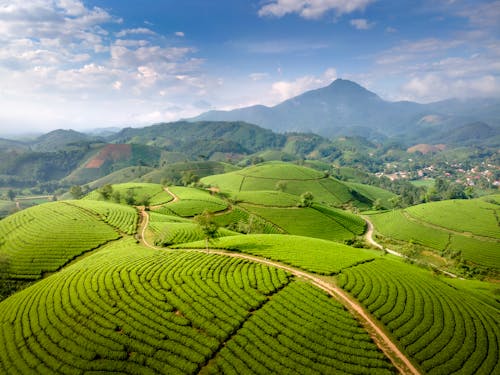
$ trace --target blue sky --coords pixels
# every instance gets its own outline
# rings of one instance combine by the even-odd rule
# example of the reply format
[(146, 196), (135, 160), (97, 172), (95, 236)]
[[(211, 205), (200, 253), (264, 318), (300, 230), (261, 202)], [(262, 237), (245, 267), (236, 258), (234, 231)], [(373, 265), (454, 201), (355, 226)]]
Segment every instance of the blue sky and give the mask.
[(110, 126), (137, 126), (193, 116), (209, 109), (227, 109), (256, 104), (272, 105), (308, 90), (324, 86), (337, 78), (354, 80), (388, 100), (436, 101), (452, 97), (500, 97), (500, 1), (462, 0), (437, 1), (357, 0), (111, 0), (0, 0), (0, 129), (3, 133), (24, 130), (48, 130), (58, 128), (83, 129)]

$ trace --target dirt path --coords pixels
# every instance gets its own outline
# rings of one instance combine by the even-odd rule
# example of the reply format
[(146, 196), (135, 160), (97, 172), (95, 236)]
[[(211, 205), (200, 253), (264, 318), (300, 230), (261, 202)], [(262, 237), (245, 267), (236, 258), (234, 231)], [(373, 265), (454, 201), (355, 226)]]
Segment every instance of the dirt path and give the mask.
[[(375, 320), (370, 316), (356, 300), (352, 299), (349, 295), (336, 285), (327, 282), (318, 277), (300, 270), (272, 261), (258, 257), (244, 254), (217, 250), (211, 250), (210, 253), (220, 255), (245, 259), (283, 269), (297, 277), (309, 280), (317, 287), (323, 290), (333, 297), (349, 309), (349, 311), (355, 315), (369, 333), (375, 342), (391, 361), (400, 372), (404, 374), (421, 374), (409, 360), (382, 330), (377, 324)], [(201, 249), (193, 251), (206, 251)]]
[(365, 238), (368, 243), (382, 250), (384, 250), (388, 253), (402, 258), (409, 259), (414, 262), (419, 264), (428, 265), (442, 273), (453, 278), (460, 278), (455, 274), (441, 269), (436, 265), (431, 263), (423, 262), (417, 259), (413, 259), (401, 253), (394, 250), (390, 249), (384, 247), (373, 239), (374, 226), (371, 222), (366, 216), (362, 216), (367, 224), (367, 231), (365, 235)]
[(170, 191), (168, 187), (164, 187), (164, 191), (168, 193), (173, 199), (172, 201), (168, 202), (169, 203), (174, 203), (179, 201), (181, 199), (174, 193)]
[(144, 208), (140, 208), (140, 212), (141, 220), (139, 227), (138, 233), (140, 234), (140, 241), (144, 246), (157, 250), (160, 249), (148, 243), (145, 237), (145, 235), (147, 228), (149, 224), (149, 214), (145, 210)]

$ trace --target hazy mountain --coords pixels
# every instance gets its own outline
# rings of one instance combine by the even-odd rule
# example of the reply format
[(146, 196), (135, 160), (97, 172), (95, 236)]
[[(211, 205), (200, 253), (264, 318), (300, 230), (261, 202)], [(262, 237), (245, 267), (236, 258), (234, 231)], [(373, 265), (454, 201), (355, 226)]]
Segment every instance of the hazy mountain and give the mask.
[(381, 139), (386, 136), (407, 137), (421, 137), (420, 131), (424, 132), (432, 128), (461, 126), (465, 123), (475, 121), (500, 122), (500, 100), (494, 99), (449, 100), (428, 104), (420, 104), (406, 101), (396, 102), (389, 102), (382, 99), (376, 94), (349, 80), (337, 79), (326, 87), (310, 91), (285, 101), (273, 107), (255, 106), (228, 111), (212, 111), (204, 113), (192, 120), (231, 121), (246, 121), (280, 132), (294, 131), (305, 132), (312, 132), (329, 137), (343, 135), (362, 135), (371, 139)]
[(65, 148), (73, 146), (80, 147), (83, 143), (95, 142), (99, 140), (95, 137), (91, 136), (72, 130), (67, 130), (59, 129), (40, 136), (36, 140), (31, 143), (32, 150), (42, 152), (51, 152), (65, 149)]

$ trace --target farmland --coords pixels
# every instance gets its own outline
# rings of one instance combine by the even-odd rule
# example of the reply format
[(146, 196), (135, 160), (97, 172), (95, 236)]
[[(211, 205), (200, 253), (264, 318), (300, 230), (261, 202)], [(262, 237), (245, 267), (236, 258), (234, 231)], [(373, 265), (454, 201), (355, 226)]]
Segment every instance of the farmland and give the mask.
[(374, 224), (377, 232), (386, 237), (413, 243), (427, 247), (441, 254), (450, 251), (459, 251), (464, 260), (480, 267), (491, 269), (493, 273), (498, 272), (500, 261), (500, 241), (498, 217), (499, 208), (497, 204), (490, 203), (483, 199), (475, 199), (473, 200), (454, 200), (435, 202), (413, 206), (403, 210), (397, 210), (379, 214), (370, 215), (370, 219)]
[[(218, 239), (212, 246), (218, 248), (238, 251), (267, 258), (285, 263), (302, 269), (311, 272), (328, 275), (336, 274), (344, 268), (360, 263), (373, 260), (380, 255), (376, 252), (362, 249), (357, 249), (341, 244), (324, 240), (305, 237), (285, 235), (270, 235), (254, 234), (256, 235), (236, 236), (226, 237)], [(187, 248), (200, 248), (204, 247), (204, 243), (201, 241), (176, 246)]]
[[(249, 369), (271, 371), (293, 365), (304, 369), (311, 366), (318, 372), (345, 371), (360, 373), (391, 373), (393, 368), (368, 335), (342, 307), (308, 284), (295, 281), (285, 271), (239, 259), (193, 252), (160, 252), (146, 249), (123, 240), (22, 291), (0, 303), (0, 370), (4, 373), (72, 373), (104, 371), (117, 371), (129, 373), (147, 373), (190, 374), (199, 371), (237, 373), (239, 369)], [(242, 345), (255, 335), (277, 353), (261, 359), (259, 347)]]
[[(112, 185), (112, 194), (106, 199), (98, 189), (81, 199), (47, 203), (12, 214), (0, 222), (0, 278), (7, 293), (0, 291), (0, 374), (58, 373), (75, 374), (111, 372), (151, 374), (158, 373), (174, 374), (311, 373), (389, 374), (416, 366), (424, 374), (447, 374), (498, 373), (500, 343), (498, 287), (488, 281), (449, 279), (372, 249), (350, 247), (347, 243), (363, 246), (360, 236), (366, 232), (366, 222), (352, 211), (378, 200), (387, 205), (393, 196), (372, 186), (348, 185), (313, 169), (273, 162), (203, 179), (220, 182), (219, 189), (204, 190), (207, 186), (199, 183), (198, 188), (131, 182)], [(469, 201), (447, 201), (370, 214), (379, 237), (441, 252), (460, 248), (462, 258), (485, 267), (498, 268), (498, 195)], [(206, 236), (194, 217), (206, 211), (219, 227), (209, 249), (205, 250)], [(310, 190), (315, 198), (305, 206), (300, 195)], [(141, 204), (145, 196), (149, 197), (149, 205)]]
[(299, 196), (303, 193), (307, 191), (311, 192), (317, 202), (333, 205), (341, 205), (350, 203), (357, 206), (366, 206), (368, 202), (360, 201), (358, 196), (354, 196), (349, 187), (336, 179), (327, 176), (321, 172), (308, 168), (286, 163), (274, 162), (268, 162), (259, 165), (224, 174), (206, 177), (201, 180), (204, 184), (216, 186), (224, 191), (233, 192), (264, 191), (280, 190), (291, 195)]
[[(94, 214), (69, 203), (59, 202), (45, 204), (21, 211), (8, 217), (0, 222), (0, 253), (7, 265), (7, 273), (9, 277), (21, 279), (39, 279), (44, 272), (55, 271), (70, 260), (79, 255), (120, 237), (117, 231)], [(129, 216), (124, 216), (113, 222), (117, 225), (122, 225), (128, 229), (136, 219), (135, 211)]]
[(274, 208), (250, 205), (246, 204), (241, 204), (245, 209), (275, 224), (289, 234), (314, 237), (330, 240), (341, 241), (351, 239), (364, 232), (364, 224), (363, 220), (356, 216), (344, 211), (332, 209), (317, 205), (312, 208)]
[(463, 290), (456, 289), (434, 277), (427, 272), (395, 260), (378, 259), (373, 262), (366, 263), (343, 271), (339, 278), (340, 285), (360, 301), (392, 334), (424, 371), (429, 374), (457, 373), (470, 374), (493, 374), (499, 371), (498, 357), (500, 345), (499, 314), (498, 309), (469, 298)]

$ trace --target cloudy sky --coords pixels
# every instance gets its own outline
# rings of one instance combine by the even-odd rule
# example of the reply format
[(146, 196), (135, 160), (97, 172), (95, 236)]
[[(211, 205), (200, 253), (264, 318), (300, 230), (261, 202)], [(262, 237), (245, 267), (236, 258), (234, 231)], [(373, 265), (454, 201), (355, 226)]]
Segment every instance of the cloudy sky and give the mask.
[(3, 133), (64, 128), (84, 129), (111, 126), (137, 126), (193, 116), (210, 109), (227, 109), (256, 104), (272, 105), (308, 90), (327, 85), (337, 77), (354, 80), (388, 100), (410, 100), (428, 102), (453, 97), (500, 96), (500, 1), (460, 0), (145, 0), (138, 1), (124, 0), (0, 0), (0, 129)]

